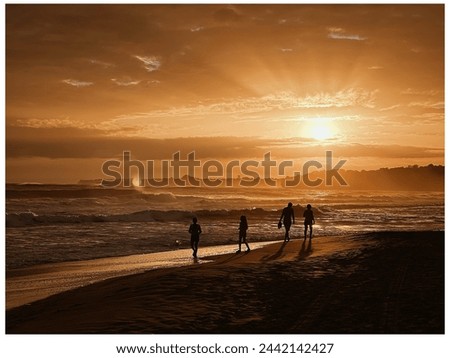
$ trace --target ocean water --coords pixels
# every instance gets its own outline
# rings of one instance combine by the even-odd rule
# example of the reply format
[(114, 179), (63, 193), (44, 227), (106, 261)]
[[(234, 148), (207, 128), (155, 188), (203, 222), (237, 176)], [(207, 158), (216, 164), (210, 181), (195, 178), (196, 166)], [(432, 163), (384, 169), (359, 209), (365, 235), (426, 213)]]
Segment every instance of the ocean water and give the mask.
[(345, 239), (346, 235), (371, 231), (422, 230), (444, 230), (444, 194), (440, 192), (403, 192), (335, 190), (309, 191), (292, 188), (168, 188), (162, 189), (148, 188), (110, 189), (97, 186), (75, 185), (19, 185), (7, 184), (6, 191), (6, 270), (39, 264), (164, 251), (190, 247), (190, 239), (187, 231), (193, 216), (197, 216), (203, 230), (200, 246), (236, 243), (238, 238), (239, 216), (246, 215), (249, 223), (248, 242), (269, 241), (284, 238), (283, 229), (277, 229), (277, 223), (282, 209), (290, 200), (293, 204), (297, 221), (292, 228), (291, 237), (295, 239), (303, 236), (303, 224), (302, 215), (307, 203), (311, 204), (315, 215), (314, 236), (339, 235)]

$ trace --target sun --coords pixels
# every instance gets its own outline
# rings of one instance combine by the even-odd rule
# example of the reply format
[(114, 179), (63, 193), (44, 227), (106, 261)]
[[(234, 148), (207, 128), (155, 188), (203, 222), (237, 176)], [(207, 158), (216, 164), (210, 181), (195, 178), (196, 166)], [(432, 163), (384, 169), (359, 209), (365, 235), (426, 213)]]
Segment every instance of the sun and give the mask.
[(311, 137), (317, 140), (325, 140), (330, 138), (333, 137), (333, 132), (329, 125), (313, 125), (311, 129)]
[(307, 123), (306, 128), (306, 133), (307, 137), (309, 137), (319, 141), (327, 140), (333, 138), (337, 133), (336, 128), (331, 119), (327, 118), (313, 118)]

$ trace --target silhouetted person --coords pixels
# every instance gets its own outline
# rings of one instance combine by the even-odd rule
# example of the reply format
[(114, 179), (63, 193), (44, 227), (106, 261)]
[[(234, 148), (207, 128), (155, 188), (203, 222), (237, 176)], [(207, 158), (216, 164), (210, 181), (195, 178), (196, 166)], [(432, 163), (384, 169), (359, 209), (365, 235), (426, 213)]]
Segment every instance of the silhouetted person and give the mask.
[(307, 206), (307, 208), (304, 212), (303, 217), (305, 218), (304, 223), (304, 228), (305, 226), (304, 233), (304, 240), (306, 240), (307, 234), (307, 230), (309, 225), (310, 233), (310, 241), (312, 238), (312, 225), (315, 224), (315, 221), (313, 212), (309, 203)]
[(193, 257), (195, 258), (197, 257), (198, 245), (201, 232), (202, 232), (201, 227), (197, 222), (197, 218), (195, 216), (193, 219), (193, 223), (191, 224), (189, 228), (189, 232), (191, 235), (191, 245), (193, 252)]
[(292, 224), (295, 224), (294, 212), (291, 201), (289, 202), (287, 207), (284, 208), (281, 215), (279, 222), (280, 224), (282, 221), (285, 228), (285, 242), (290, 240), (289, 234), (290, 228)]
[(236, 253), (240, 253), (241, 251), (241, 246), (244, 242), (247, 248), (247, 252), (250, 251), (250, 248), (247, 241), (246, 236), (248, 225), (246, 216), (242, 215), (240, 218), (239, 233), (239, 248)]

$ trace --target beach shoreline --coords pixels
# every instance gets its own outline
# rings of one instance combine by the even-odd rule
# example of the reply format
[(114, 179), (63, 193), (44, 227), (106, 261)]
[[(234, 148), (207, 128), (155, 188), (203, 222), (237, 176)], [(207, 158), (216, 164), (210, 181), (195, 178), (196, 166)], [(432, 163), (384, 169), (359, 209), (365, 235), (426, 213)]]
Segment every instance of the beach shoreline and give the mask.
[[(130, 271), (130, 275), (105, 279), (86, 286), (75, 288), (6, 311), (6, 334), (33, 333), (69, 333), (74, 334), (97, 333), (169, 333), (274, 333), (332, 334), (347, 333), (425, 333), (444, 334), (444, 231), (413, 232), (376, 232), (344, 237), (316, 237), (311, 241), (298, 239), (285, 243), (280, 240), (247, 253), (235, 254), (232, 245), (224, 251), (207, 253), (206, 248), (201, 248), (199, 254), (204, 263)], [(116, 258), (101, 259), (109, 262), (111, 266), (117, 265)], [(19, 277), (28, 277), (14, 273), (6, 281)]]
[[(42, 264), (28, 267), (8, 270), (6, 274), (6, 310), (18, 307), (67, 291), (82, 287), (113, 278), (128, 276), (149, 271), (210, 263), (218, 256), (233, 253), (238, 245), (219, 245), (201, 247), (202, 257), (193, 261), (191, 249), (183, 249), (141, 254), (99, 258), (95, 259)], [(253, 248), (257, 249), (277, 242), (275, 241), (252, 243)]]

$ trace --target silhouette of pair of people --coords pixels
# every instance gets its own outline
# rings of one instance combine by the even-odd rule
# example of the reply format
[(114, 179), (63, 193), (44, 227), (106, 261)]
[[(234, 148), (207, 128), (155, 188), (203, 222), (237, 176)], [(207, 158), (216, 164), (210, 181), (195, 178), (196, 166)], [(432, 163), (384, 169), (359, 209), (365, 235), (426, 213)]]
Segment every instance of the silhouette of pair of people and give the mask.
[[(278, 225), (280, 229), (282, 224), (285, 228), (285, 234), (284, 241), (287, 242), (290, 240), (290, 231), (291, 225), (295, 224), (295, 218), (293, 206), (292, 202), (289, 202), (287, 207), (285, 207), (282, 211)], [(311, 205), (309, 203), (306, 209), (303, 214), (304, 220), (304, 239), (306, 240), (308, 228), (309, 228), (310, 240), (312, 239), (312, 234), (313, 230), (312, 227), (315, 222), (314, 216)]]
[[(192, 223), (189, 228), (189, 232), (191, 235), (191, 247), (193, 251), (193, 256), (195, 260), (197, 258), (198, 246), (200, 238), (200, 234), (202, 233), (201, 226), (196, 222), (198, 221), (195, 216)], [(247, 241), (247, 235), (248, 225), (246, 216), (242, 215), (240, 218), (239, 231), (239, 247), (236, 253), (240, 253), (242, 244), (245, 244), (247, 248), (246, 252), (250, 252), (250, 248)]]

